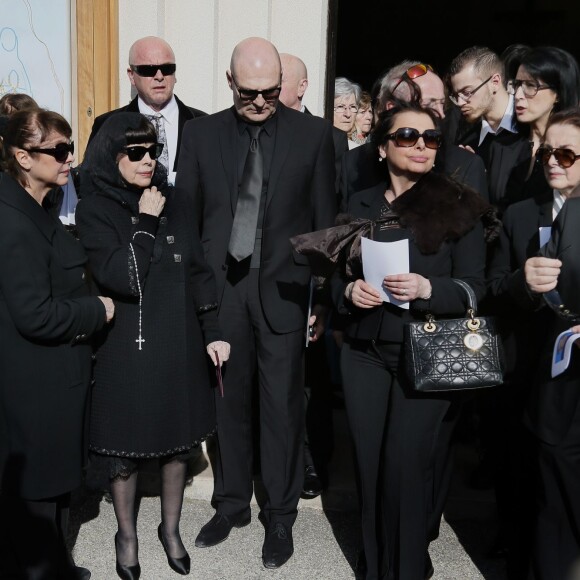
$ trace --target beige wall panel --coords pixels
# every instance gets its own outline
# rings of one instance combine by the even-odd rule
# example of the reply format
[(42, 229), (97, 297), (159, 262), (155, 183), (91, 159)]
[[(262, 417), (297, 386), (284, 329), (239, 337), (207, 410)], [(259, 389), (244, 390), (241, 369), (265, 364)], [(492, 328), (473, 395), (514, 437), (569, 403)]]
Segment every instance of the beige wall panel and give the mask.
[(304, 97), (303, 102), (313, 114), (323, 115), (323, 110), (325, 81), (328, 8), (328, 0), (295, 0), (288, 2), (281, 0), (272, 0), (271, 39), (280, 52), (293, 54), (301, 58), (307, 66), (309, 81), (309, 86)]

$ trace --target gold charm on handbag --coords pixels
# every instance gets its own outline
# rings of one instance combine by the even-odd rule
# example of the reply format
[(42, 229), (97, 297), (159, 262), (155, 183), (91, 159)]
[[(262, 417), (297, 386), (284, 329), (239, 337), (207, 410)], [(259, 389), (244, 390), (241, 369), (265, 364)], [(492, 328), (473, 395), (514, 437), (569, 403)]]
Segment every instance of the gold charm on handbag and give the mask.
[(468, 312), (470, 318), (467, 322), (467, 326), (470, 332), (463, 337), (463, 342), (466, 347), (471, 350), (476, 351), (480, 349), (483, 345), (483, 339), (480, 334), (477, 333), (481, 325), (481, 321), (475, 317), (473, 309), (469, 309)]

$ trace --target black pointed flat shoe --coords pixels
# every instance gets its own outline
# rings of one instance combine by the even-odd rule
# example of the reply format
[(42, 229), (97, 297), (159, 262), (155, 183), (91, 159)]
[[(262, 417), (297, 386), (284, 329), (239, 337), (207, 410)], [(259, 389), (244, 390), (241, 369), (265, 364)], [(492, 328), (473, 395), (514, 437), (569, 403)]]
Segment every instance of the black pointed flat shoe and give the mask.
[(178, 558), (171, 557), (168, 552), (168, 549), (166, 545), (163, 537), (162, 528), (162, 524), (159, 524), (158, 529), (158, 536), (161, 544), (165, 552), (170, 568), (177, 573), (181, 575), (188, 575), (190, 571), (190, 557), (187, 551), (184, 557)]

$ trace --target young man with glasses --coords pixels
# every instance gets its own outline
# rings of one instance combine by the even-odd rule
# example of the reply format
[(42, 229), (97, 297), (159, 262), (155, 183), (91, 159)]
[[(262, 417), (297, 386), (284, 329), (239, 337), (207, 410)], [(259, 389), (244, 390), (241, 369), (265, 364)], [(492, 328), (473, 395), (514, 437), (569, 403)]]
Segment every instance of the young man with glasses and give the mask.
[(165, 142), (165, 149), (158, 160), (168, 168), (168, 182), (174, 184), (177, 167), (178, 155), (183, 127), (186, 121), (206, 115), (203, 111), (187, 106), (174, 95), (174, 88), (176, 81), (176, 59), (171, 46), (161, 38), (150, 36), (139, 39), (132, 44), (129, 53), (129, 66), (127, 70), (128, 77), (138, 94), (128, 105), (101, 115), (95, 118), (89, 141), (93, 138), (108, 117), (119, 112), (139, 112), (150, 117), (156, 126), (160, 141)]
[[(264, 568), (281, 567), (293, 554), (292, 530), (304, 481), (304, 385), (303, 364), (311, 272), (307, 260), (293, 253), (289, 238), (299, 233), (333, 226), (336, 211), (332, 126), (328, 121), (287, 108), (279, 102), (282, 70), (278, 50), (264, 38), (246, 38), (235, 47), (226, 76), (233, 98), (233, 107), (186, 124), (180, 155), (180, 169), (177, 176), (177, 194), (191, 197), (198, 210), (200, 232), (207, 259), (216, 276), (220, 325), (233, 348), (223, 373), (224, 397), (216, 393), (217, 438), (213, 501), (216, 513), (196, 537), (196, 547), (209, 547), (225, 541), (233, 527), (242, 527), (250, 523), (253, 488), (252, 455), (252, 393), (257, 370), (260, 440), (260, 470), (267, 497), (260, 514), (266, 533), (262, 550)], [(324, 330), (315, 290), (313, 310), (307, 323), (315, 328), (312, 340), (318, 340)]]
[(470, 151), (477, 153), (483, 160), (487, 170), (490, 201), (502, 209), (515, 200), (507, 196), (511, 190), (516, 195), (515, 185), (512, 176), (513, 169), (529, 157), (529, 148), (527, 139), (523, 136), (518, 128), (514, 111), (514, 96), (508, 93), (505, 84), (504, 66), (499, 56), (487, 47), (474, 46), (465, 50), (453, 59), (448, 70), (449, 96), (452, 103), (457, 106), (467, 124), (456, 138), (456, 142)]

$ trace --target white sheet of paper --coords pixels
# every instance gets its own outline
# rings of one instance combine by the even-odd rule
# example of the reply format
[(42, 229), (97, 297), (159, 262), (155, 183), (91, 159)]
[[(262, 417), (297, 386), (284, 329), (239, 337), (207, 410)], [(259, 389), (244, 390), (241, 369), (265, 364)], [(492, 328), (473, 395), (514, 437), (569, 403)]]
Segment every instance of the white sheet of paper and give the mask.
[(549, 226), (542, 226), (544, 227), (539, 227), (539, 238), (540, 248), (544, 246), (549, 240), (551, 235), (551, 229), (553, 229)]
[(580, 337), (580, 333), (574, 333), (568, 330), (559, 334), (555, 341), (552, 358), (551, 377), (555, 377), (565, 371), (569, 365), (573, 343)]
[(409, 245), (407, 239), (394, 242), (378, 242), (365, 238), (361, 238), (361, 245), (363, 269), (365, 281), (379, 291), (384, 302), (388, 302), (405, 309), (409, 309), (409, 301), (401, 302), (394, 298), (391, 293), (386, 290), (383, 285), (383, 278), (388, 275), (409, 273)]

